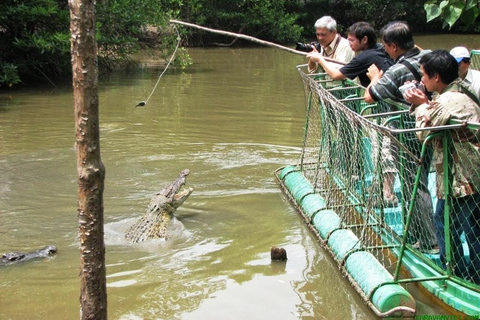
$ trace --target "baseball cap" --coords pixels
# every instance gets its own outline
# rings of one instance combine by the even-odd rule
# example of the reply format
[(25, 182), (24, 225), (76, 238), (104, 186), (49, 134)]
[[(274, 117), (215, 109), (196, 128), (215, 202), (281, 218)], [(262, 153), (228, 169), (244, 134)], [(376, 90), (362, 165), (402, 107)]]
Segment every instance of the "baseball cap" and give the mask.
[(453, 48), (450, 52), (450, 54), (455, 58), (458, 63), (462, 61), (465, 57), (466, 58), (470, 59), (470, 54), (467, 48), (461, 46)]

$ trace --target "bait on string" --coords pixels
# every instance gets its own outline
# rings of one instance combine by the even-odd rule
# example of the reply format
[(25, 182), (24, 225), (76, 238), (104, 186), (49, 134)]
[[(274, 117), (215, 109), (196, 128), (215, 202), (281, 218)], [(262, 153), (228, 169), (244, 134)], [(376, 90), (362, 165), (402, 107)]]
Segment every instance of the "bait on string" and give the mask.
[[(214, 29), (201, 26), (194, 24), (172, 19), (170, 23), (174, 25), (174, 28), (177, 34), (177, 39), (178, 41), (175, 50), (166, 66), (166, 67), (159, 77), (151, 93), (148, 98), (144, 101), (140, 101), (135, 107), (141, 107), (145, 106), (150, 98), (154, 92), (161, 78), (168, 68), (174, 57), (179, 46), (181, 38), (179, 33), (177, 29), (174, 24), (179, 24), (184, 26), (196, 28), (208, 32), (220, 34), (226, 36), (238, 38), (268, 46), (287, 51), (298, 55), (302, 55), (306, 56), (308, 53), (300, 51), (271, 42), (259, 39), (243, 34), (235, 33), (227, 31)], [(339, 65), (343, 65), (346, 63), (325, 57), (325, 60)]]
[(158, 85), (161, 78), (164, 74), (175, 57), (177, 51), (179, 47), (181, 39), (180, 35), (175, 25), (173, 25), (174, 29), (177, 34), (177, 43), (175, 49), (168, 62), (165, 68), (160, 75), (155, 85), (147, 99), (139, 102), (135, 107), (144, 107), (147, 103), (155, 91)]

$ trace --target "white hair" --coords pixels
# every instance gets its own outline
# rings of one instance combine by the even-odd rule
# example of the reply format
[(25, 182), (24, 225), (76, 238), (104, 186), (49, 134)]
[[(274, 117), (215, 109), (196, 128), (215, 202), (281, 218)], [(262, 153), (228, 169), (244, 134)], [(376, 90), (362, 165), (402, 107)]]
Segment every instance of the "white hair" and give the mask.
[(337, 29), (337, 24), (335, 20), (332, 17), (328, 16), (323, 16), (315, 22), (315, 27), (316, 29), (321, 28), (326, 28), (330, 31), (336, 31)]

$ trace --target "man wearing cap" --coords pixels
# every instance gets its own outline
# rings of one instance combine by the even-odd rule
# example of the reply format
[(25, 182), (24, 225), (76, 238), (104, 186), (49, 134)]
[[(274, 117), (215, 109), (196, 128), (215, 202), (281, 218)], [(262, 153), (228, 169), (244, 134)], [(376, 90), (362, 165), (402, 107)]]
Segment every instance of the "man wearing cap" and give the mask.
[[(440, 260), (445, 268), (447, 261), (447, 248), (445, 242), (446, 237), (450, 237), (451, 258), (449, 265), (455, 275), (480, 284), (480, 228), (480, 179), (478, 175), (480, 168), (480, 152), (479, 129), (465, 127), (460, 129), (449, 129), (453, 142), (447, 146), (451, 157), (449, 165), (450, 174), (444, 172), (445, 146), (437, 136), (434, 141), (434, 165), (437, 176), (436, 181), (437, 196), (438, 200), (434, 217), (436, 233), (440, 249)], [(436, 50), (423, 56), (420, 60), (422, 75), (422, 82), (428, 91), (438, 93), (430, 101), (423, 91), (416, 89), (408, 89), (404, 95), (407, 102), (412, 103), (410, 110), (416, 119), (416, 128), (425, 128), (445, 125), (452, 119), (471, 122), (480, 122), (480, 111), (478, 98), (466, 88), (465, 83), (458, 78), (456, 72), (458, 65), (454, 58), (446, 50)], [(445, 210), (447, 204), (450, 211), (448, 233), (445, 232)], [(461, 238), (463, 232), (469, 253), (469, 263), (464, 257), (465, 253)], [(416, 136), (423, 142), (431, 131), (417, 131)], [(445, 179), (447, 179), (450, 193), (445, 192)]]
[(480, 71), (469, 69), (471, 63), (470, 59), (471, 57), (469, 52), (467, 48), (460, 46), (453, 48), (449, 53), (455, 58), (459, 65), (458, 74), (461, 79), (467, 84), (471, 87), (472, 91), (480, 98)]

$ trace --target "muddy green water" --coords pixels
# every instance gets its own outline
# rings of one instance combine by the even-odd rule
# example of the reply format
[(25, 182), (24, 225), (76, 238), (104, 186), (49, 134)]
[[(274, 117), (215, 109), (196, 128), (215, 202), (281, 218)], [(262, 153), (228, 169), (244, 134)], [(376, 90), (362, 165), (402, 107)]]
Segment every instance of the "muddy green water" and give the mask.
[[(105, 210), (105, 230), (109, 319), (375, 319), (374, 315), (339, 272), (338, 268), (281, 193), (273, 173), (276, 168), (297, 162), (302, 141), (305, 109), (302, 84), (294, 66), (305, 62), (304, 57), (269, 48), (188, 50), (195, 63), (187, 73), (167, 71), (145, 108), (134, 108), (138, 102), (147, 98), (154, 86), (161, 70), (147, 67), (137, 72), (119, 74), (100, 81), (100, 116), (102, 160), (106, 167)], [(0, 319), (79, 319), (79, 263), (73, 111), (71, 85), (67, 83), (53, 87), (47, 83), (41, 88), (0, 92), (0, 252), (30, 251), (51, 243), (59, 248), (54, 258), (0, 268)], [(145, 210), (152, 195), (174, 179), (183, 168), (191, 169), (187, 184), (196, 190), (178, 211), (171, 227), (169, 240), (133, 245), (124, 242), (123, 233)], [(285, 247), (289, 258), (286, 264), (271, 263), (269, 252), (272, 245)], [(419, 314), (446, 314), (445, 310), (429, 305), (427, 297), (417, 294)]]

